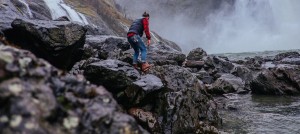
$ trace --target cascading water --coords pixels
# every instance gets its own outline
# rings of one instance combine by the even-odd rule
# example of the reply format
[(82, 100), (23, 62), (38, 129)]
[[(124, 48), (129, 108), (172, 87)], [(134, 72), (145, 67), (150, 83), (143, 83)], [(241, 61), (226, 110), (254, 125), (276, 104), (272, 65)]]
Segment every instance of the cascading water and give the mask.
[(82, 14), (76, 11), (69, 6), (65, 4), (62, 0), (44, 0), (47, 5), (51, 11), (52, 19), (56, 19), (62, 16), (68, 16), (72, 21), (76, 21), (85, 24), (89, 24), (85, 16)]
[(30, 9), (28, 4), (23, 0), (18, 0), (21, 4), (25, 6), (26, 10), (26, 13), (30, 16), (28, 17), (33, 18), (33, 15)]
[(299, 9), (300, 1), (296, 0), (236, 0), (234, 8), (230, 14), (226, 14), (226, 8), (217, 14), (212, 15), (208, 19), (210, 23), (206, 26), (199, 30), (203, 30), (202, 34), (209, 34), (209, 36), (201, 36), (202, 40), (200, 41), (205, 44), (210, 44), (207, 47), (207, 51), (211, 53), (236, 52), (262, 51), (265, 50), (275, 50), (300, 49), (300, 18), (299, 14), (300, 8)]

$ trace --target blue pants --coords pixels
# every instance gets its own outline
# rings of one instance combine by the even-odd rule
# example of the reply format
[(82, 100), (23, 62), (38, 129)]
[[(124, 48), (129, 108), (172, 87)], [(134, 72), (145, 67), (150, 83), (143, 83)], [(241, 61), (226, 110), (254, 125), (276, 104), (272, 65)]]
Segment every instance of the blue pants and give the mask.
[(140, 50), (141, 52), (141, 62), (144, 63), (146, 62), (147, 53), (147, 49), (144, 43), (139, 35), (135, 35), (133, 36), (128, 38), (128, 41), (133, 48), (135, 52), (133, 56), (133, 64), (137, 64), (138, 59)]

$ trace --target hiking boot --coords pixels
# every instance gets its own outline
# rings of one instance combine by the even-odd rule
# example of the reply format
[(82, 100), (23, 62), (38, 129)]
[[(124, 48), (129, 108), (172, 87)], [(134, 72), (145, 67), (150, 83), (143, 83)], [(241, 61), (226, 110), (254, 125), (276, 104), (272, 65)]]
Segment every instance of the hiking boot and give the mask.
[(150, 69), (150, 65), (146, 62), (142, 64), (142, 68), (141, 68), (143, 72), (145, 72), (149, 70)]

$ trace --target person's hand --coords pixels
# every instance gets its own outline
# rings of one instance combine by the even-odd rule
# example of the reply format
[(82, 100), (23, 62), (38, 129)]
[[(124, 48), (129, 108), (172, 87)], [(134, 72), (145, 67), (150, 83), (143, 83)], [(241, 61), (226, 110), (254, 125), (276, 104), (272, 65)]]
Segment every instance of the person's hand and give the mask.
[(150, 46), (151, 40), (148, 39), (147, 41), (147, 45)]

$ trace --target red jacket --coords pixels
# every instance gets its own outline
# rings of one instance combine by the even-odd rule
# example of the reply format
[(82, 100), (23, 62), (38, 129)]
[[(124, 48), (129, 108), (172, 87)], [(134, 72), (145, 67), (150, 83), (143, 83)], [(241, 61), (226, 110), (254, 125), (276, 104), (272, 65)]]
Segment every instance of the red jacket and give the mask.
[[(146, 38), (150, 40), (151, 38), (149, 27), (149, 20), (147, 18), (143, 18), (142, 21), (144, 31), (146, 35)], [(137, 33), (131, 32), (130, 31), (127, 35), (127, 37), (130, 37), (136, 34)]]

